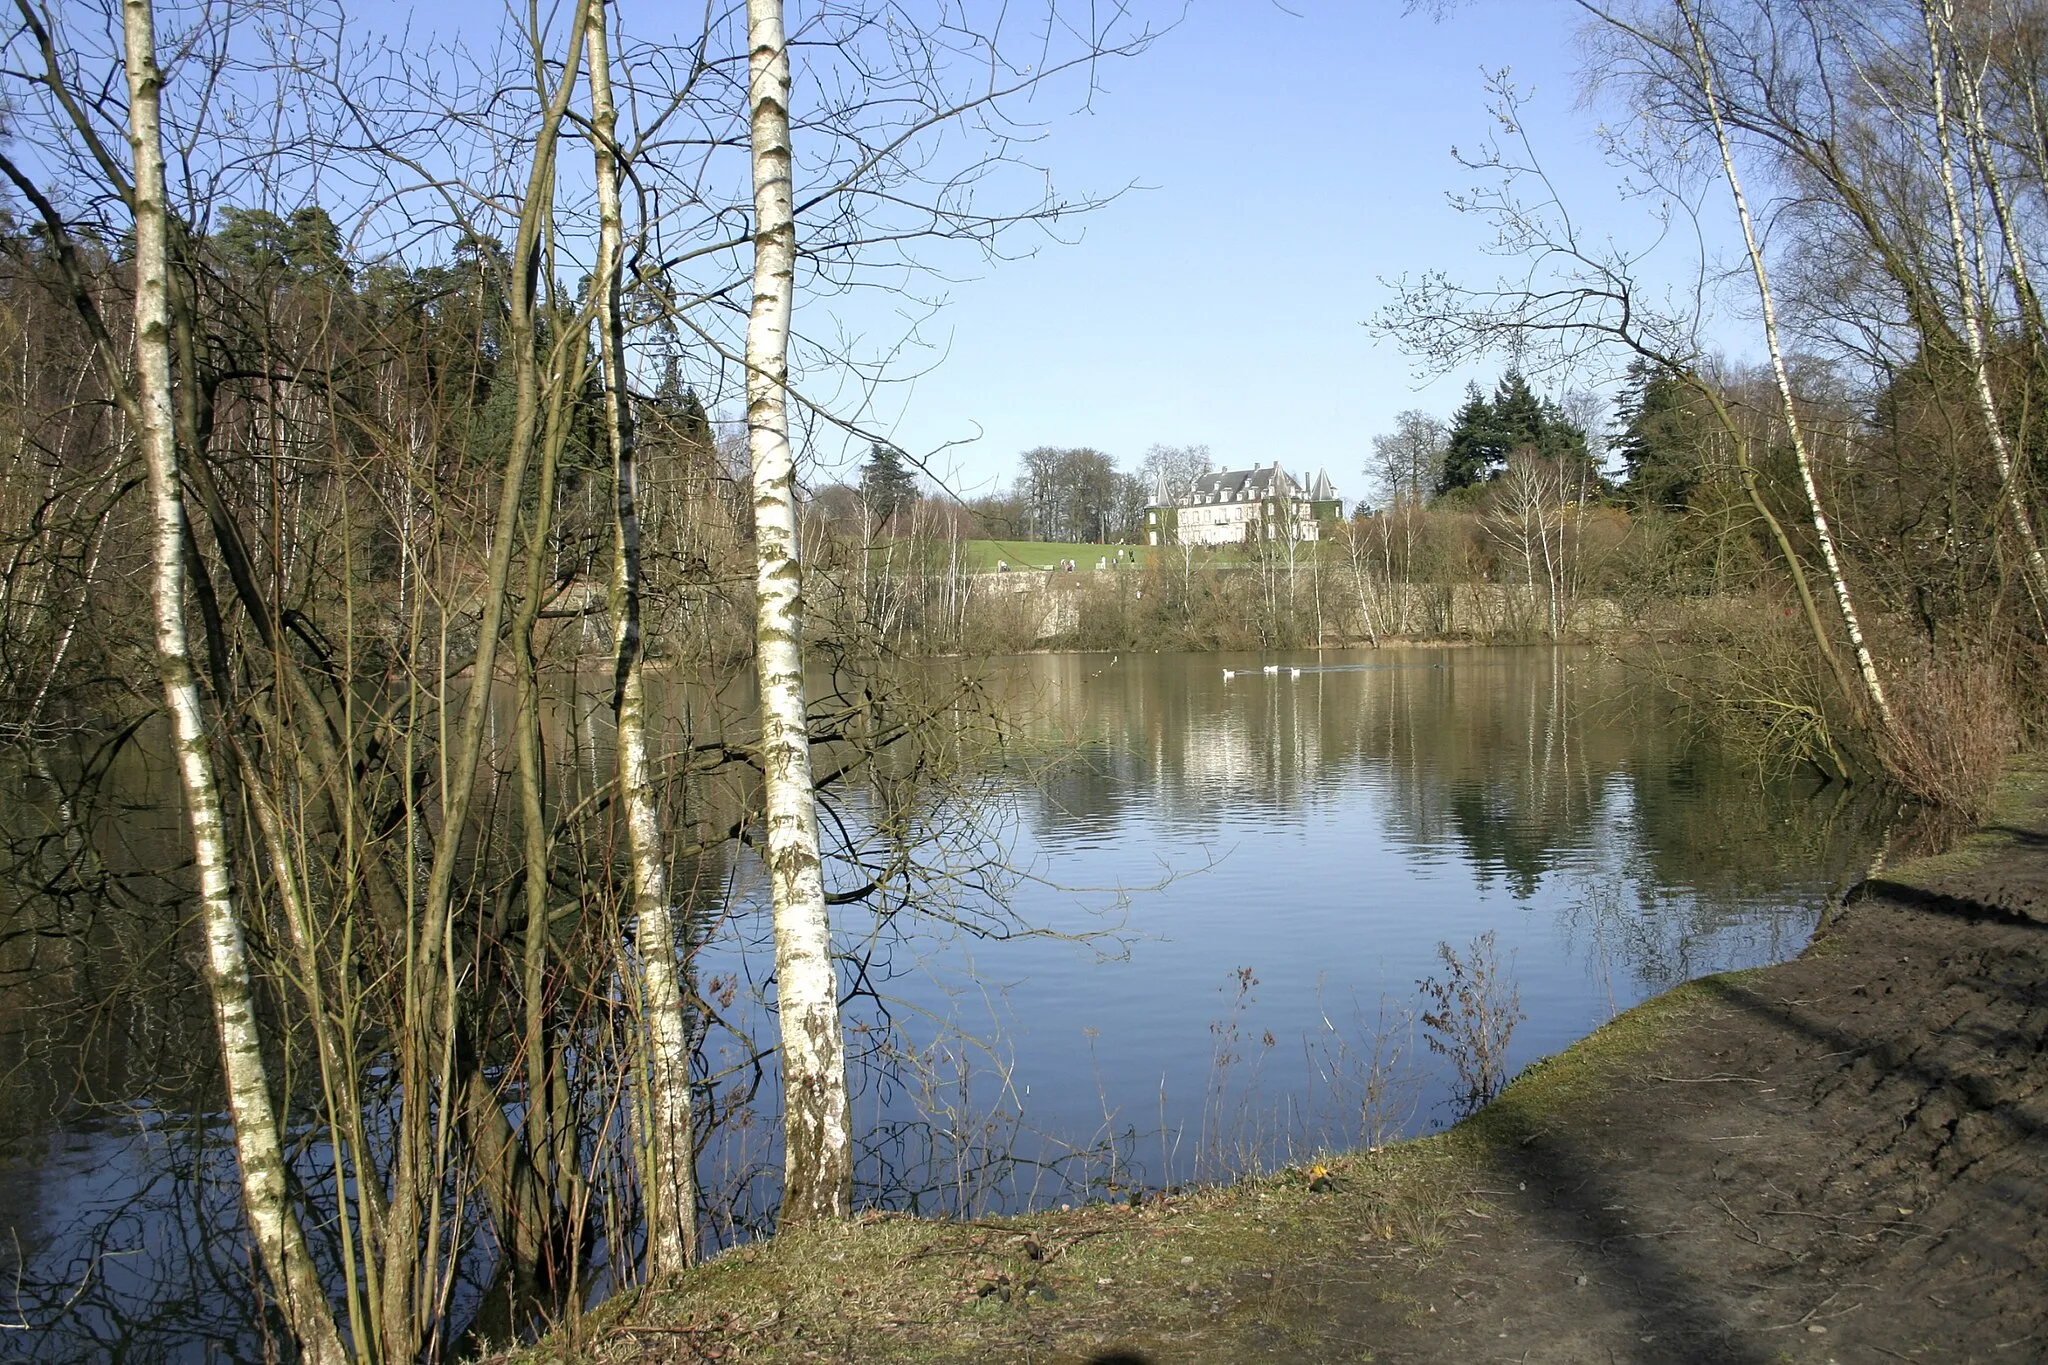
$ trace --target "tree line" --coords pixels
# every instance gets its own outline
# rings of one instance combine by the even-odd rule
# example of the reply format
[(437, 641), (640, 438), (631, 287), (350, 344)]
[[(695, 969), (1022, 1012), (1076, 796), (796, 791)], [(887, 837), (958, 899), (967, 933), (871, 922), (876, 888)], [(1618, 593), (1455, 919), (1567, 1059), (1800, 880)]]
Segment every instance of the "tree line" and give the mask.
[[(1590, 78), (1619, 114), (1606, 148), (1645, 211), (1644, 245), (1588, 234), (1555, 189), (1524, 117), (1526, 98), (1504, 75), (1491, 82), (1500, 135), (1463, 161), (1481, 184), (1454, 202), (1489, 225), (1513, 268), (1492, 280), (1445, 271), (1403, 281), (1376, 324), (1427, 364), (1447, 366), (1506, 351), (1528, 366), (1623, 376), (1622, 488), (1661, 582), (1675, 592), (1750, 591), (1775, 609), (1700, 613), (1677, 684), (1768, 753), (1793, 756), (1837, 777), (1881, 775), (1927, 797), (1976, 809), (2007, 750), (2039, 722), (2048, 582), (2037, 529), (2044, 454), (2033, 407), (2043, 369), (2042, 194), (2048, 163), (2037, 115), (2048, 59), (2048, 11), (2034, 0), (1967, 6), (1948, 0), (1630, 0), (1582, 0)], [(1746, 354), (1732, 357), (1706, 339), (1730, 312), (1746, 325)], [(1728, 243), (1688, 255), (1678, 244)]]
[[(1143, 32), (1049, 2), (1026, 58), (951, 13), (849, 4), (786, 17), (780, 0), (715, 5), (671, 37), (636, 32), (626, 7), (589, 0), (510, 22), (497, 41), (410, 49), (359, 40), (335, 9), (287, 0), (248, 7), (20, 4), (7, 31), (6, 221), (0, 224), (1, 684), (8, 741), (49, 797), (8, 817), (24, 918), (127, 892), (95, 847), (109, 759), (153, 725), (169, 735), (190, 868), (173, 876), (192, 911), (244, 1221), (270, 1320), (309, 1362), (434, 1359), (457, 1351), (468, 1326), (460, 1282), (519, 1321), (579, 1307), (599, 1266), (614, 1287), (681, 1268), (704, 1246), (696, 1151), (724, 1105), (752, 1106), (751, 1087), (702, 1070), (719, 1003), (693, 972), (726, 865), (749, 849), (766, 870), (777, 1040), (747, 1049), (747, 1073), (777, 1076), (779, 1222), (790, 1226), (848, 1214), (855, 1180), (841, 992), (865, 967), (835, 954), (827, 903), (890, 923), (914, 898), (972, 697), (927, 695), (889, 671), (857, 595), (835, 596), (834, 555), (799, 518), (796, 448), (819, 423), (862, 434), (809, 391), (845, 357), (796, 324), (794, 300), (893, 277), (913, 241), (989, 246), (1006, 226), (1070, 208), (1012, 169), (1004, 133), (1012, 101), (1143, 46)], [(602, 659), (606, 773), (554, 744), (561, 691), (589, 657)], [(658, 684), (710, 699), (677, 715), (649, 699)], [(987, 141), (934, 136), (967, 110)]]
[(1145, 543), (1145, 510), (1163, 490), (1169, 500), (1185, 494), (1197, 478), (1216, 467), (1208, 446), (1150, 446), (1133, 470), (1120, 468), (1115, 457), (1092, 447), (1035, 447), (1019, 456), (1019, 470), (1007, 488), (962, 498), (933, 480), (920, 480), (912, 457), (888, 441), (874, 441), (860, 465), (857, 483), (828, 482), (811, 493), (810, 503), (824, 522), (844, 528), (865, 525), (871, 533), (906, 534), (912, 530), (912, 512), (919, 512), (918, 532), (1003, 540), (1127, 544)]

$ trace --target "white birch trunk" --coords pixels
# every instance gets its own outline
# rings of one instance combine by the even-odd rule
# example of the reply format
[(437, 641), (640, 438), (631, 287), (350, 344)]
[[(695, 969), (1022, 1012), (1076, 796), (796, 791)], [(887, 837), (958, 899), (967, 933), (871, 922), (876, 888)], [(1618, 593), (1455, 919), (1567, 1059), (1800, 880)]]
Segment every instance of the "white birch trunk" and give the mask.
[(641, 642), (640, 555), (635, 425), (629, 403), (622, 303), (624, 241), (616, 135), (617, 113), (610, 83), (606, 20), (601, 10), (589, 28), (588, 45), (600, 220), (599, 256), (593, 293), (598, 300), (606, 430), (615, 471), (615, 554), (611, 586), (614, 639), (618, 780), (629, 848), (648, 1098), (643, 1122), (647, 1169), (642, 1172), (650, 1276), (680, 1270), (693, 1260), (697, 1242), (692, 1099), (690, 1088), (691, 1045), (677, 958), (677, 926), (672, 913), (648, 755)]
[(1734, 162), (1732, 144), (1721, 114), (1711, 61), (1701, 26), (1689, 0), (1674, 0), (1690, 34), (1702, 90), (1713, 125), (1724, 172), (1738, 216), (1758, 289), (1767, 345), (1810, 516), (1866, 692), (1888, 738), (1897, 736), (1898, 726), (1862, 632), (1829, 523), (1822, 508), (1779, 339), (1772, 292), (1758, 238)]
[[(2016, 299), (2026, 328), (2038, 342), (2044, 326), (2040, 299), (2033, 286), (2028, 265), (2013, 220), (2013, 210), (2003, 187), (1984, 113), (1980, 83), (1958, 50), (1957, 76), (1962, 92), (1966, 126), (1974, 158), (1982, 175), (2004, 241)], [(1953, 41), (1953, 7), (1944, 10)]]
[(793, 459), (788, 437), (786, 379), (796, 252), (789, 115), (790, 70), (781, 0), (748, 0), (750, 142), (755, 200), (755, 269), (746, 348), (747, 416), (756, 540), (756, 635), (767, 865), (773, 893), (785, 1132), (785, 1183), (780, 1220), (795, 1225), (844, 1216), (850, 1209), (852, 1167), (848, 1101), (808, 738), (802, 657), (801, 574), (797, 552)]
[[(1922, 0), (1922, 10), (1930, 64), (1930, 91), (1935, 123), (1940, 174), (1949, 223), (1950, 244), (1964, 327), (1964, 337), (1973, 371), (1974, 395), (2001, 482), (2001, 494), (2021, 547), (2027, 583), (2038, 609), (2048, 610), (2048, 564), (2044, 559), (2016, 472), (1990, 381), (1980, 298), (1969, 255), (1952, 162), (1953, 154), (1948, 123), (1945, 66), (1932, 3)], [(1954, 17), (1952, 0), (1940, 0), (1943, 24), (1953, 33)], [(2014, 254), (2015, 267), (2024, 272), (2024, 255)]]
[(273, 1292), (307, 1362), (336, 1365), (348, 1358), (288, 1196), (285, 1162), (267, 1078), (242, 931), (234, 904), (226, 831), (185, 624), (184, 515), (173, 421), (167, 208), (160, 131), (161, 73), (156, 63), (151, 0), (123, 0), (124, 41), (134, 173), (136, 386), (148, 487), (154, 566), (153, 601), (158, 661), (193, 842), (201, 922), (206, 942), (206, 980), (218, 1035), (246, 1216)]
[(1353, 574), (1355, 587), (1359, 603), (1362, 624), (1372, 646), (1377, 649), (1379, 643), (1378, 636), (1364, 569), (1364, 562), (1368, 555), (1367, 549), (1361, 539), (1362, 533), (1354, 522), (1347, 538), (1347, 551)]

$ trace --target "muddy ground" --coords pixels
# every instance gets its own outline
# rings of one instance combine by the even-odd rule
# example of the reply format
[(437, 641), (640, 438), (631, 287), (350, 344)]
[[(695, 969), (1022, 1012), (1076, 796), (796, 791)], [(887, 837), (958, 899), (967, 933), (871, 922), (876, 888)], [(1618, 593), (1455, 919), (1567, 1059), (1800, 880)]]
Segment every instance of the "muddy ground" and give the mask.
[(1775, 969), (1707, 983), (1695, 1010), (1654, 1045), (1615, 1067), (1612, 1094), (1578, 1111), (1504, 1126), (1489, 1167), (1498, 1174), (1491, 1208), (1460, 1223), (1450, 1256), (1406, 1275), (1397, 1292), (1431, 1300), (1423, 1319), (1385, 1313), (1386, 1298), (1367, 1285), (1352, 1306), (1330, 1301), (1346, 1328), (1325, 1338), (1332, 1347), (1370, 1348), (1375, 1360), (1692, 1361), (1701, 1362), (2048, 1359), (2048, 1104), (2047, 924), (2033, 916), (2048, 878), (2048, 838), (2028, 829), (1998, 867), (1928, 885), (1878, 879), (1866, 887), (1804, 957)]
[(1450, 1133), (1219, 1192), (1023, 1219), (948, 1225), (885, 1217), (741, 1251), (552, 1340), (541, 1355), (601, 1360), (968, 1360), (1697, 1362), (2030, 1361), (2048, 1356), (2048, 822), (2040, 773), (2020, 774), (2000, 819), (1953, 853), (1874, 878), (1850, 898), (1798, 960), (1693, 984), (1634, 1011), (1520, 1079), (1499, 1102)]

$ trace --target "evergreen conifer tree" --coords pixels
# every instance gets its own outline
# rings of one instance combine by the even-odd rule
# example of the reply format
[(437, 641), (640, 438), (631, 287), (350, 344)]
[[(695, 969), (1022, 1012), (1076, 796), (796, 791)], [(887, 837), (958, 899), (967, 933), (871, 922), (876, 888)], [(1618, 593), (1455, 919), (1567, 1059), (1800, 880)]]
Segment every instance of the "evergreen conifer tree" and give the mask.
[(1511, 368), (1498, 380), (1491, 406), (1492, 422), (1488, 450), (1491, 466), (1489, 474), (1501, 468), (1512, 451), (1527, 446), (1543, 451), (1549, 420), (1546, 404), (1532, 390), (1519, 370)]
[(1494, 408), (1475, 383), (1468, 385), (1465, 401), (1453, 416), (1440, 474), (1434, 492), (1439, 496), (1480, 483), (1498, 467)]
[(1539, 458), (1557, 464), (1571, 486), (1604, 487), (1604, 480), (1592, 466), (1587, 435), (1554, 400), (1537, 396), (1519, 370), (1510, 368), (1497, 383), (1489, 400), (1475, 384), (1468, 385), (1465, 401), (1453, 416), (1441, 473), (1435, 492), (1441, 495), (1489, 481), (1505, 468), (1511, 453), (1529, 449)]
[(1625, 469), (1623, 489), (1631, 504), (1640, 509), (1658, 507), (1677, 511), (1686, 507), (1700, 477), (1697, 447), (1697, 418), (1688, 405), (1685, 381), (1679, 374), (1639, 359), (1631, 364), (1617, 412), (1619, 426), (1614, 442)]
[(886, 442), (875, 442), (862, 468), (861, 495), (878, 527), (886, 526), (897, 513), (908, 508), (917, 496), (915, 474), (906, 466), (906, 457), (901, 450)]

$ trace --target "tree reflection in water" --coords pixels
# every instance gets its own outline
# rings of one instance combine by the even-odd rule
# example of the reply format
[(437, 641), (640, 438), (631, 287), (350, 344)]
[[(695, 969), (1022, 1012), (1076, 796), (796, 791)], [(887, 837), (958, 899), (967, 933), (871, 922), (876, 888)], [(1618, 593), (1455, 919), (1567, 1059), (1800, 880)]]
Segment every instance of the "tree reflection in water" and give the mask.
[[(1508, 1070), (1568, 1042), (1635, 1000), (1694, 974), (1795, 953), (1832, 897), (1868, 868), (1888, 814), (1839, 789), (1766, 781), (1664, 712), (1626, 670), (1587, 651), (1392, 650), (1288, 657), (1274, 676), (1253, 656), (1033, 656), (982, 666), (1004, 729), (1000, 749), (908, 750), (835, 783), (830, 814), (865, 853), (839, 867), (834, 889), (860, 1125), (858, 1196), (866, 1205), (965, 1215), (1134, 1192), (1422, 1128), (1447, 1116), (1444, 1068), (1417, 1044), (1415, 986), (1437, 962), (1436, 945), (1496, 931), (1529, 1019), (1514, 1035)], [(235, 1200), (207, 1025), (180, 922), (176, 811), (142, 736), (110, 755), (61, 754), (12, 777), (13, 882), (0, 949), (0, 1170), (2, 1356), (254, 1357), (268, 1346)], [(720, 1246), (772, 1229), (780, 1168), (764, 885), (752, 851), (713, 841), (675, 869), (692, 913), (706, 1240)], [(602, 942), (567, 938), (550, 989), (572, 1040), (559, 1060), (586, 1163), (623, 1160), (631, 1124), (592, 1077), (615, 1066), (621, 991)], [(450, 1185), (450, 1207), (473, 1225), (450, 1316), (500, 1340), (533, 1325), (514, 1312), (474, 1195)], [(612, 1194), (586, 1208), (573, 1293), (593, 1298), (638, 1254), (637, 1208)], [(294, 1127), (296, 1172), (331, 1273), (332, 1156), (317, 1126)], [(593, 703), (551, 737), (587, 798), (611, 767)], [(745, 792), (677, 791), (680, 835), (721, 826)], [(525, 1098), (501, 1056), (489, 1063), (517, 1123)], [(292, 1045), (280, 1074), (296, 1096), (314, 1083)], [(594, 1173), (586, 1189), (630, 1189)]]

